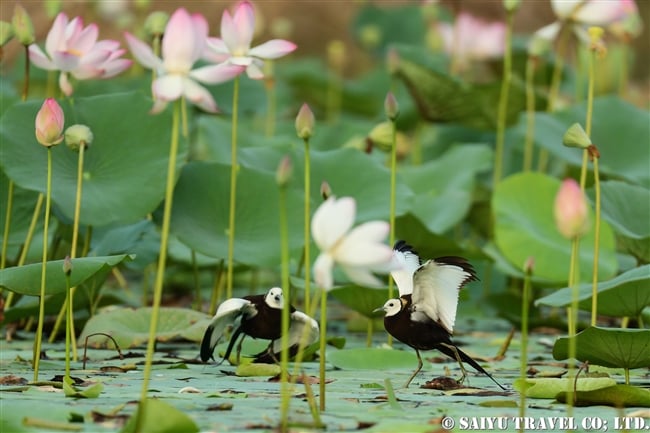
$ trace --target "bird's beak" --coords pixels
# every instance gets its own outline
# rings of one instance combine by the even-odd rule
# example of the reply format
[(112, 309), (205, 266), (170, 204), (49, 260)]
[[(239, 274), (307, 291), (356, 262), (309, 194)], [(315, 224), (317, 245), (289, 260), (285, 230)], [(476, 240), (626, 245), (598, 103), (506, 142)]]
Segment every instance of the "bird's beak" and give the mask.
[(274, 297), (276, 301), (276, 302), (280, 302), (280, 296), (276, 296)]
[(379, 312), (385, 313), (384, 307), (380, 307), (375, 309), (371, 312), (374, 314), (378, 313)]

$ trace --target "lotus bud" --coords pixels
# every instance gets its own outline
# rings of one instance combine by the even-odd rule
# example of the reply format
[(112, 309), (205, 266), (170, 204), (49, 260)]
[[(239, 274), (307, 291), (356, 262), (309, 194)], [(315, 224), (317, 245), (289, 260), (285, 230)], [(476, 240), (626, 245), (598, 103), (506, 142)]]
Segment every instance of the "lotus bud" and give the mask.
[(47, 147), (50, 147), (60, 143), (63, 139), (64, 118), (64, 114), (61, 108), (54, 98), (47, 98), (44, 102), (35, 119), (35, 131), (36, 137), (39, 143)]
[(315, 122), (314, 114), (313, 113), (308, 105), (309, 104), (304, 103), (301, 107), (295, 121), (296, 132), (298, 136), (304, 140), (308, 140), (313, 134), (313, 130)]
[(26, 10), (19, 4), (15, 4), (14, 13), (12, 20), (13, 29), (16, 37), (22, 45), (27, 46), (35, 42), (35, 34), (33, 25), (30, 17)]
[(363, 26), (360, 30), (359, 35), (360, 41), (362, 45), (365, 49), (371, 50), (377, 48), (382, 40), (382, 33), (381, 29), (378, 25), (371, 24)]
[(563, 181), (555, 199), (554, 214), (556, 225), (560, 233), (567, 239), (573, 239), (582, 235), (588, 230), (589, 226), (587, 201), (583, 192), (578, 184), (574, 179), (568, 178)]
[(372, 147), (377, 147), (383, 151), (388, 151), (392, 149), (393, 139), (393, 126), (391, 121), (387, 121), (381, 123), (377, 125), (371, 130), (366, 139), (367, 146)]
[(69, 255), (67, 255), (64, 260), (63, 264), (63, 268), (64, 274), (69, 277), (72, 271), (72, 261)]
[(148, 15), (145, 21), (144, 25), (144, 29), (147, 35), (154, 37), (158, 36), (163, 35), (168, 21), (169, 21), (169, 15), (167, 12), (159, 11), (154, 11)]
[(388, 119), (394, 122), (399, 114), (399, 105), (393, 93), (389, 91), (384, 102), (384, 106), (386, 115)]
[(524, 264), (524, 272), (529, 275), (532, 275), (534, 268), (535, 264), (535, 260), (533, 256), (529, 256), (526, 260)]
[(575, 147), (585, 149), (592, 145), (592, 143), (589, 137), (579, 123), (574, 123), (565, 133), (563, 137), (563, 145), (570, 147)]
[(516, 11), (519, 7), (521, 2), (521, 0), (503, 0), (503, 5), (506, 11), (508, 12), (512, 12)]
[(320, 191), (321, 196), (325, 202), (332, 194), (332, 191), (330, 186), (328, 182), (324, 180), (321, 184)]
[(86, 148), (90, 146), (94, 138), (93, 134), (89, 127), (85, 125), (80, 124), (76, 124), (66, 128), (64, 136), (66, 145), (73, 151), (78, 151), (82, 145)]
[(0, 47), (2, 47), (12, 39), (14, 35), (13, 27), (11, 23), (4, 21), (0, 21)]
[(287, 185), (291, 177), (292, 173), (292, 163), (291, 158), (287, 155), (281, 160), (276, 173), (276, 181), (279, 186), (283, 187)]

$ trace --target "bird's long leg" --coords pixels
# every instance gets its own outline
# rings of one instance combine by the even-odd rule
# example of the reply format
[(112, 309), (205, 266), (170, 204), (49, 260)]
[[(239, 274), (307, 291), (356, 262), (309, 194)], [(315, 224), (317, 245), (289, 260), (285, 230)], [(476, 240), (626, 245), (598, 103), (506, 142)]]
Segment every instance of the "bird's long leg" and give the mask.
[(240, 363), (241, 349), (242, 351), (243, 342), (246, 336), (246, 334), (243, 334), (241, 339), (240, 339), (236, 350), (237, 350), (236, 354), (237, 353), (236, 357), (237, 365), (241, 364)]
[(404, 387), (407, 388), (416, 375), (419, 373), (423, 366), (423, 362), (420, 354), (418, 349), (415, 349), (416, 351), (417, 356), (418, 360), (418, 366), (417, 368), (410, 377), (407, 381)]
[(462, 377), (458, 381), (458, 383), (462, 384), (465, 380), (467, 377), (467, 373), (462, 362), (460, 354), (459, 354), (457, 349), (454, 345), (450, 345), (445, 343), (441, 343), (441, 345), (443, 345), (448, 348), (453, 352), (456, 359), (458, 363), (462, 373)]
[(279, 365), (280, 363), (280, 362), (275, 355), (273, 348), (274, 342), (277, 340), (272, 340), (269, 345), (267, 349), (269, 355), (274, 362)]

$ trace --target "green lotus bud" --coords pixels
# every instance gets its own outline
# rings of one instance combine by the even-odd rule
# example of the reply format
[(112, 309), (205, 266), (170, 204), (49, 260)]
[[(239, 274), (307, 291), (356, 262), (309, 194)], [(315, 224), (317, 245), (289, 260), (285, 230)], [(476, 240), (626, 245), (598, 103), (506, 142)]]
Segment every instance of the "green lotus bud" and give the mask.
[(92, 132), (88, 126), (80, 124), (76, 124), (69, 127), (65, 130), (64, 136), (66, 145), (73, 151), (78, 151), (82, 145), (86, 148), (93, 142), (94, 136)]
[(400, 60), (400, 56), (396, 49), (392, 47), (388, 49), (386, 57), (386, 64), (388, 72), (392, 75), (396, 73), (399, 68)]
[(381, 28), (377, 25), (373, 24), (369, 24), (363, 26), (360, 30), (359, 35), (360, 41), (364, 48), (369, 49), (374, 49), (378, 47), (382, 40), (382, 33)]
[(503, 5), (506, 11), (510, 12), (514, 12), (515, 11), (519, 8), (521, 1), (522, 0), (503, 0)]
[(338, 40), (334, 40), (327, 44), (327, 53), (329, 65), (338, 70), (341, 69), (345, 60), (346, 52), (345, 46), (344, 42)]
[(53, 18), (61, 11), (62, 7), (62, 1), (60, 0), (45, 0), (44, 4), (46, 12), (46, 14), (49, 18)]
[(295, 126), (297, 135), (304, 140), (309, 139), (313, 134), (313, 130), (315, 122), (314, 114), (313, 113), (308, 105), (309, 104), (304, 103), (301, 107), (295, 121)]
[(389, 91), (384, 102), (385, 113), (388, 119), (394, 122), (399, 114), (399, 105), (393, 93)]
[(291, 177), (292, 173), (292, 162), (290, 157), (287, 155), (281, 160), (276, 173), (276, 181), (279, 186), (283, 187), (287, 185)]
[(11, 23), (4, 21), (0, 21), (0, 47), (4, 46), (7, 43), (13, 38), (14, 34), (13, 27)]
[(169, 15), (167, 12), (159, 11), (153, 11), (146, 19), (144, 25), (144, 29), (147, 35), (151, 37), (163, 35), (165, 30), (168, 20), (169, 22)]
[(19, 4), (15, 4), (14, 13), (12, 20), (14, 34), (21, 44), (27, 46), (31, 44), (35, 41), (35, 37), (34, 28), (30, 17), (26, 10)]
[(592, 145), (592, 143), (589, 137), (579, 123), (574, 123), (565, 133), (563, 137), (563, 145), (570, 147), (575, 147), (585, 149)]

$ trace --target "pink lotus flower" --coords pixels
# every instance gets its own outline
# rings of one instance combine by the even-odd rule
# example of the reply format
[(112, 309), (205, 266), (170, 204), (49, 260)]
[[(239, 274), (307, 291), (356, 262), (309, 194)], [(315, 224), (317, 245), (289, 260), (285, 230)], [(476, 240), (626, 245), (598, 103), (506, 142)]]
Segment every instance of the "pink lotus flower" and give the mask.
[(122, 72), (132, 64), (131, 60), (121, 58), (125, 51), (119, 48), (119, 42), (114, 40), (97, 40), (98, 34), (98, 27), (94, 23), (84, 28), (83, 21), (80, 17), (76, 17), (70, 22), (64, 13), (60, 13), (56, 18), (46, 40), (45, 53), (35, 43), (29, 46), (30, 59), (36, 66), (48, 70), (60, 70), (59, 85), (65, 96), (70, 96), (73, 92), (73, 88), (69, 80), (69, 74), (79, 80), (95, 78), (110, 78)]
[(215, 63), (224, 62), (231, 64), (245, 66), (248, 77), (254, 79), (260, 79), (264, 77), (262, 70), (263, 59), (275, 59), (283, 56), (295, 50), (297, 46), (292, 42), (280, 39), (271, 40), (252, 48), (251, 47), (255, 24), (255, 16), (252, 4), (247, 1), (242, 1), (236, 8), (233, 16), (226, 9), (222, 15), (221, 28), (221, 38), (209, 38), (204, 58)]
[(583, 235), (587, 231), (589, 226), (587, 202), (583, 192), (578, 184), (574, 179), (569, 178), (564, 180), (556, 196), (554, 210), (554, 214), (556, 225), (559, 231), (565, 238), (570, 239)]
[(200, 14), (190, 15), (183, 7), (175, 11), (169, 20), (165, 29), (162, 47), (162, 59), (156, 56), (149, 46), (129, 33), (125, 33), (126, 40), (137, 61), (147, 68), (155, 70), (159, 76), (151, 83), (155, 101), (152, 112), (156, 113), (162, 111), (169, 101), (177, 100), (183, 96), (202, 109), (209, 112), (218, 112), (217, 105), (209, 91), (198, 83), (219, 84), (229, 80), (244, 71), (244, 66), (223, 64), (206, 66), (192, 70), (193, 65), (201, 56), (205, 48), (208, 32), (208, 25), (206, 19)]
[(35, 134), (38, 142), (46, 147), (50, 147), (60, 143), (63, 139), (64, 119), (64, 113), (54, 98), (49, 98), (44, 101), (35, 118)]
[(384, 221), (370, 221), (353, 228), (356, 211), (356, 201), (350, 197), (344, 197), (337, 200), (335, 196), (331, 196), (322, 203), (313, 215), (311, 227), (313, 239), (321, 252), (314, 264), (314, 273), (316, 284), (327, 291), (333, 288), (333, 278), (332, 274), (334, 266), (337, 262), (350, 279), (358, 284), (366, 286), (378, 286), (383, 283), (373, 275), (371, 271), (382, 271), (389, 272), (392, 258), (392, 249), (383, 242), (389, 232), (389, 224)]
[(446, 23), (438, 23), (438, 29), (444, 43), (444, 48), (447, 53), (456, 55), (463, 63), (470, 59), (481, 60), (502, 56), (504, 51), (505, 39), (505, 27), (504, 23), (498, 22), (488, 23), (473, 16), (467, 13), (461, 12), (456, 18), (453, 26)]

